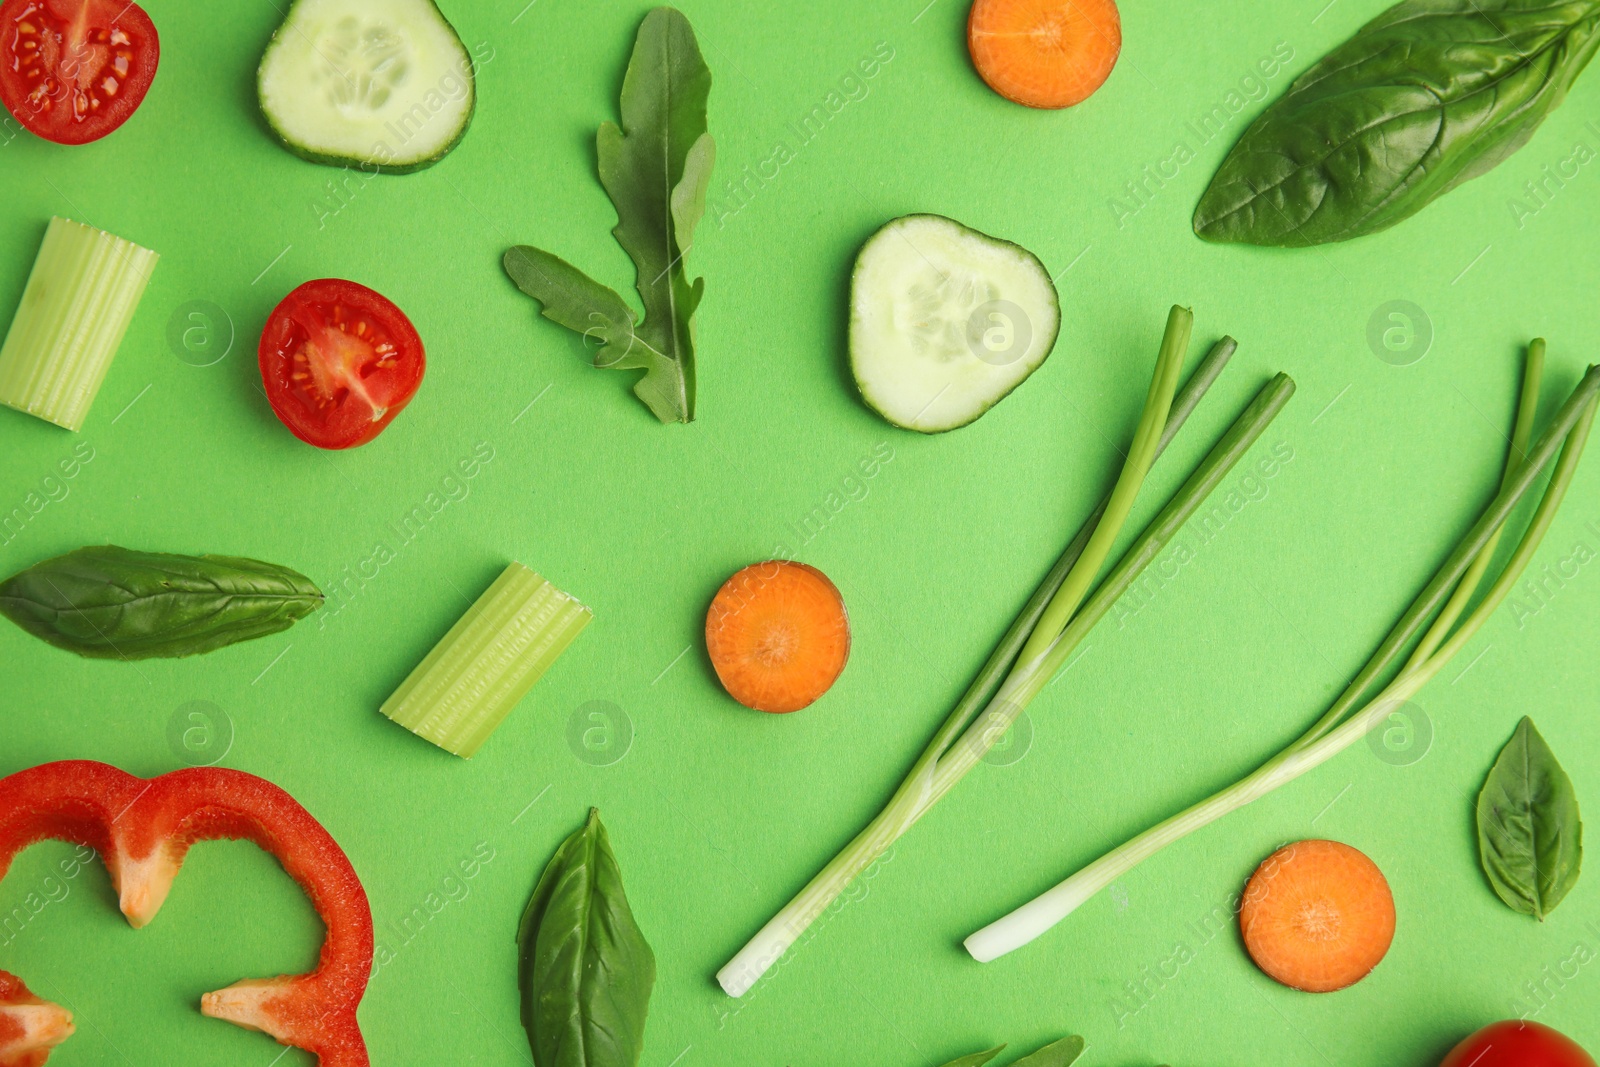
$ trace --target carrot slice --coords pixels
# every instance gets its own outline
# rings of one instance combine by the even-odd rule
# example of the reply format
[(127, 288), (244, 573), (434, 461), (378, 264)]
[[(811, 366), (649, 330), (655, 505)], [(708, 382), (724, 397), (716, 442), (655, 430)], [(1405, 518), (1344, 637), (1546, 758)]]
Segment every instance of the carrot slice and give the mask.
[(752, 709), (774, 713), (797, 712), (823, 695), (834, 683), (847, 663), (850, 649), (849, 621), (839, 589), (820, 571), (807, 565), (785, 561), (770, 561), (743, 568), (722, 585), (709, 609), (705, 628), (708, 652), (722, 685), (735, 700)]
[(1249, 955), (1268, 976), (1289, 987), (1308, 992), (1330, 992), (1345, 988), (1364, 978), (1384, 958), (1392, 942), (1396, 923), (1393, 897), (1384, 875), (1365, 854), (1347, 845), (1327, 840), (1306, 840), (1283, 847), (1262, 863), (1247, 884), (1240, 908), (1241, 929)]
[(970, 12), (968, 30), (969, 51), (978, 73), (990, 87), (1007, 99), (1034, 108), (1058, 109), (1076, 105), (1094, 93), (1108, 79), (1122, 49), (1120, 16), (1114, 0), (975, 0)]

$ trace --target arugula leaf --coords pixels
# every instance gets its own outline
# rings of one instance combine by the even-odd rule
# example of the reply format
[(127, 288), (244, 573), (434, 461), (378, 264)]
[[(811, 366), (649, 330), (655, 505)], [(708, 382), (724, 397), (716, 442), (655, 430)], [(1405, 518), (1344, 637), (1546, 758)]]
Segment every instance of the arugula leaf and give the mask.
[(634, 263), (644, 317), (642, 325), (622, 297), (556, 256), (528, 246), (514, 247), (504, 257), (504, 267), (521, 290), (544, 305), (544, 316), (600, 342), (594, 366), (645, 371), (633, 390), (662, 422), (692, 422), (696, 405), (694, 314), (704, 295), (704, 279), (689, 281), (683, 262), (703, 213), (716, 151), (705, 117), (711, 80), (688, 19), (670, 7), (652, 9), (640, 26), (620, 96), (621, 125), (605, 122), (598, 133), (599, 177), (619, 217), (612, 233)]
[(1524, 716), (1490, 772), (1476, 804), (1481, 864), (1498, 896), (1509, 908), (1542, 921), (1560, 903), (1579, 878), (1582, 853), (1582, 831), (1577, 798), (1570, 779), (1530, 719)]
[(645, 369), (649, 374), (671, 374), (671, 359), (637, 334), (634, 313), (619, 294), (592, 279), (562, 259), (539, 249), (524, 246), (511, 249), (504, 258), (505, 269), (524, 292), (539, 294), (544, 316), (599, 343), (593, 361), (597, 368)]
[(560, 846), (538, 881), (519, 928), (522, 1013), (536, 1067), (635, 1067), (642, 1051), (647, 1012), (656, 972), (655, 958), (628, 906), (619, 868), (597, 809), (591, 809), (586, 823)]

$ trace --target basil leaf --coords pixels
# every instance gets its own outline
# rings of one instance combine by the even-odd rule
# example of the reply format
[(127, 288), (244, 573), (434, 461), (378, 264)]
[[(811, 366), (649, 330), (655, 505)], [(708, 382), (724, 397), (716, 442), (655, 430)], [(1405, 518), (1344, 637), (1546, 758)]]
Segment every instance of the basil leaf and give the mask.
[(1582, 853), (1582, 831), (1577, 799), (1571, 781), (1530, 719), (1524, 717), (1488, 775), (1476, 805), (1481, 864), (1494, 890), (1509, 908), (1542, 920), (1561, 902), (1579, 878)]
[(1488, 171), (1519, 149), (1559, 104), (1600, 45), (1600, 0), (1405, 0), (1378, 17), (1305, 73), (1243, 133), (1198, 204), (1194, 231), (1206, 240), (1277, 246), (1307, 246), (1349, 239), (1391, 227), (1463, 182)]
[(323, 604), (323, 595), (311, 581), (293, 570), (249, 559), (136, 552), (114, 546), (87, 547), (35, 565), (0, 584), (0, 613), (36, 637), (85, 657), (126, 660), (191, 656), (285, 630)]
[(1066, 1037), (1039, 1049), (1014, 1063), (1010, 1067), (1068, 1067), (1078, 1059), (1084, 1051), (1085, 1045), (1084, 1039), (1076, 1035)]
[(986, 1051), (970, 1054), (947, 1063), (942, 1067), (982, 1067), (1004, 1050), (1007, 1045), (1003, 1044)]
[(519, 928), (523, 1017), (536, 1067), (635, 1067), (642, 1051), (648, 1005), (655, 978), (655, 959), (629, 908), (618, 866), (597, 809), (591, 809), (587, 822), (560, 846), (537, 883)]
[(645, 371), (633, 390), (662, 422), (692, 422), (696, 405), (694, 314), (705, 292), (703, 278), (690, 283), (683, 262), (703, 213), (716, 151), (705, 118), (711, 80), (688, 19), (672, 8), (651, 10), (639, 29), (620, 95), (621, 125), (604, 122), (597, 137), (599, 177), (615, 207), (619, 221), (612, 233), (636, 266), (636, 285), (646, 314), (641, 325), (621, 297), (554, 256), (523, 245), (506, 253), (505, 268), (523, 291), (543, 304), (546, 317), (604, 343), (595, 356), (595, 366)]
[[(1013, 1063), (1010, 1067), (1068, 1067), (1079, 1058), (1085, 1047), (1085, 1041), (1079, 1036), (1068, 1036), (1041, 1048)], [(942, 1067), (982, 1067), (1001, 1053), (1007, 1046), (1003, 1044), (992, 1049), (967, 1055), (947, 1063)]]

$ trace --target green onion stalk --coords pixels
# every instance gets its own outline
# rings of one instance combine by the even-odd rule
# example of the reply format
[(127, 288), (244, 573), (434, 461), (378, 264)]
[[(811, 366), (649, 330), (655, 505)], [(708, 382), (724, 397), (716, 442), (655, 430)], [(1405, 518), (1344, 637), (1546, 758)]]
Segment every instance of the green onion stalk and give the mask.
[(881, 813), (732, 959), (716, 978), (730, 996), (743, 996), (836, 898), (978, 763), (1067, 662), (1074, 650), (1262, 434), (1294, 392), (1293, 381), (1281, 374), (1268, 383), (1098, 588), (1093, 586), (1130, 514), (1152, 464), (1168, 446), (1232, 356), (1237, 344), (1226, 337), (1206, 356), (1180, 392), (1176, 387), (1192, 331), (1192, 312), (1176, 306), (1171, 311), (1145, 405), (1122, 470), (1112, 490), (1086, 520)]
[[(1600, 366), (1592, 366), (1535, 444), (1528, 448), (1544, 364), (1544, 341), (1536, 340), (1530, 345), (1509, 455), (1499, 492), (1346, 690), (1322, 718), (1301, 737), (1245, 779), (1156, 826), (1080, 870), (1045, 893), (967, 938), (964, 944), (974, 958), (984, 963), (1026, 945), (1057, 924), (1097, 893), (1164, 848), (1303, 775), (1358, 742), (1431, 681), (1472, 640), (1515, 586), (1546, 534), (1571, 483), (1594, 421), (1600, 388)], [(1515, 550), (1470, 614), (1466, 613), (1492, 562), (1509, 518), (1552, 462), (1554, 467), (1539, 504)], [(1405, 658), (1391, 680), (1367, 700), (1368, 693)], [(1418, 641), (1408, 658), (1404, 650)]]

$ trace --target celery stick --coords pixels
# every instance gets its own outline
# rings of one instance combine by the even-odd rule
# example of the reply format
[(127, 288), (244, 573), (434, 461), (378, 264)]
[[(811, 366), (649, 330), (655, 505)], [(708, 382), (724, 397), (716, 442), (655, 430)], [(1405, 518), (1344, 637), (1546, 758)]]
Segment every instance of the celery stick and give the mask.
[(52, 218), (4, 344), (0, 351), (0, 403), (73, 431), (80, 429), (129, 325), (159, 257), (157, 253), (86, 225), (57, 217)]
[(470, 758), (592, 619), (592, 611), (526, 567), (515, 562), (510, 565), (381, 707), (382, 713), (419, 736), (463, 758)]

